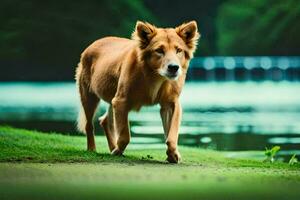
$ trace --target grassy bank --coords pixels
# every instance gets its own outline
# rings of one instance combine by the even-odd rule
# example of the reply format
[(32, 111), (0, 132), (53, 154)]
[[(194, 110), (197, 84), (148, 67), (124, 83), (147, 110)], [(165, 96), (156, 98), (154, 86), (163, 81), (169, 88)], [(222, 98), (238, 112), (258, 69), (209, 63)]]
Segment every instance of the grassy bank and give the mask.
[(75, 136), (66, 136), (58, 134), (49, 134), (7, 127), (0, 127), (0, 195), (6, 199), (23, 198), (39, 199), (68, 198), (78, 199), (87, 198), (134, 199), (153, 199), (154, 197), (162, 199), (267, 199), (298, 199), (300, 182), (300, 165), (290, 166), (286, 163), (265, 163), (256, 160), (227, 158), (227, 153), (180, 146), (183, 162), (177, 165), (165, 163), (165, 149), (141, 149), (128, 148), (124, 157), (109, 156), (105, 138), (97, 136), (97, 153), (85, 152), (86, 142), (85, 137)]

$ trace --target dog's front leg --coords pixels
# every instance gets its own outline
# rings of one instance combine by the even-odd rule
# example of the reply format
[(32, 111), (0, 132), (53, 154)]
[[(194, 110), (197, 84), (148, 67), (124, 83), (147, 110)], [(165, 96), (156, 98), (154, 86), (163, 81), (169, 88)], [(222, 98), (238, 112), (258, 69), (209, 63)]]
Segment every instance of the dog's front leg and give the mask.
[(130, 140), (130, 134), (128, 116), (129, 110), (125, 99), (116, 97), (112, 100), (113, 111), (114, 123), (114, 127), (116, 131), (117, 135), (117, 146), (111, 153), (114, 155), (122, 155), (124, 151)]
[(165, 134), (166, 138), (167, 150), (167, 160), (171, 163), (178, 163), (181, 159), (180, 153), (179, 153), (177, 145), (178, 141), (179, 129), (181, 120), (181, 116), (182, 112), (181, 107), (179, 100), (177, 100), (174, 102), (165, 104), (161, 104), (161, 108), (160, 112), (163, 124)]

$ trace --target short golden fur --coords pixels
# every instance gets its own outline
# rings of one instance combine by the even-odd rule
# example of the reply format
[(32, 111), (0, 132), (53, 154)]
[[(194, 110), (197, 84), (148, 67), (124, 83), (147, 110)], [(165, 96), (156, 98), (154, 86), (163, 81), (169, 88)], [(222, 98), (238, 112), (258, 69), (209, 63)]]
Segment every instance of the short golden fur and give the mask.
[(130, 140), (130, 132), (128, 118), (128, 113), (132, 110), (138, 110), (143, 106), (160, 104), (161, 108), (160, 112), (166, 137), (167, 151), (167, 159), (169, 162), (176, 163), (180, 161), (180, 156), (177, 145), (178, 139), (178, 132), (182, 114), (179, 98), (185, 79), (190, 60), (193, 56), (200, 35), (199, 35), (196, 22), (192, 21), (181, 25), (175, 28), (158, 28), (148, 23), (138, 21), (135, 30), (132, 35), (132, 39), (128, 39), (116, 37), (106, 37), (96, 41), (83, 51), (77, 70), (76, 75), (77, 83), (79, 90), (82, 107), (82, 111), (79, 115), (78, 122), (78, 129), (87, 134), (87, 148), (92, 151), (96, 150), (94, 136), (93, 117), (98, 104), (101, 99), (109, 103), (109, 107), (107, 111), (99, 120), (100, 124), (103, 128), (106, 135), (110, 151), (115, 155), (122, 155)]

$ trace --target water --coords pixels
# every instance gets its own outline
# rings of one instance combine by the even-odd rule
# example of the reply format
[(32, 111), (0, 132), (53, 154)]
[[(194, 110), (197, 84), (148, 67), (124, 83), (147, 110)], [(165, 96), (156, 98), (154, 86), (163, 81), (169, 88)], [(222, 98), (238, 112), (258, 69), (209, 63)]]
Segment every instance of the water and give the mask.
[[(185, 86), (181, 98), (184, 113), (180, 133), (180, 143), (184, 145), (198, 146), (221, 150), (262, 150), (266, 146), (280, 145), (283, 149), (282, 154), (299, 153), (300, 147), (300, 83), (293, 82), (209, 82), (188, 82)], [(74, 135), (76, 115), (79, 102), (75, 85), (74, 83), (0, 83), (0, 123), (26, 128), (48, 131), (56, 131)], [(132, 142), (132, 148), (148, 147), (159, 148), (163, 145), (164, 137), (159, 112), (159, 106), (145, 107), (138, 113), (132, 112), (129, 116), (131, 122)], [(104, 113), (106, 105), (102, 103), (98, 114)], [(97, 134), (103, 134), (97, 125)]]

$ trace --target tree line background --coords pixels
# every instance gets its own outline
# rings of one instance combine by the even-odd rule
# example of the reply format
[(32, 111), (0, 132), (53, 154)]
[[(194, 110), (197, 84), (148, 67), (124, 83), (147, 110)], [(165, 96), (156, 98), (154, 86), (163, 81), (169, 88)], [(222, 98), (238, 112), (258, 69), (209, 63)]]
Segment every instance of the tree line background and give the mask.
[(73, 0), (2, 0), (0, 4), (0, 81), (68, 81), (74, 79), (74, 71), (81, 53), (91, 42), (102, 37), (110, 35), (130, 37), (137, 20), (147, 21), (163, 27), (174, 27), (185, 21), (196, 20), (202, 36), (195, 56), (244, 56), (267, 55), (300, 55), (300, 4), (298, 0), (242, 0), (212, 0), (208, 1), (184, 0), (89, 0), (85, 1)]

